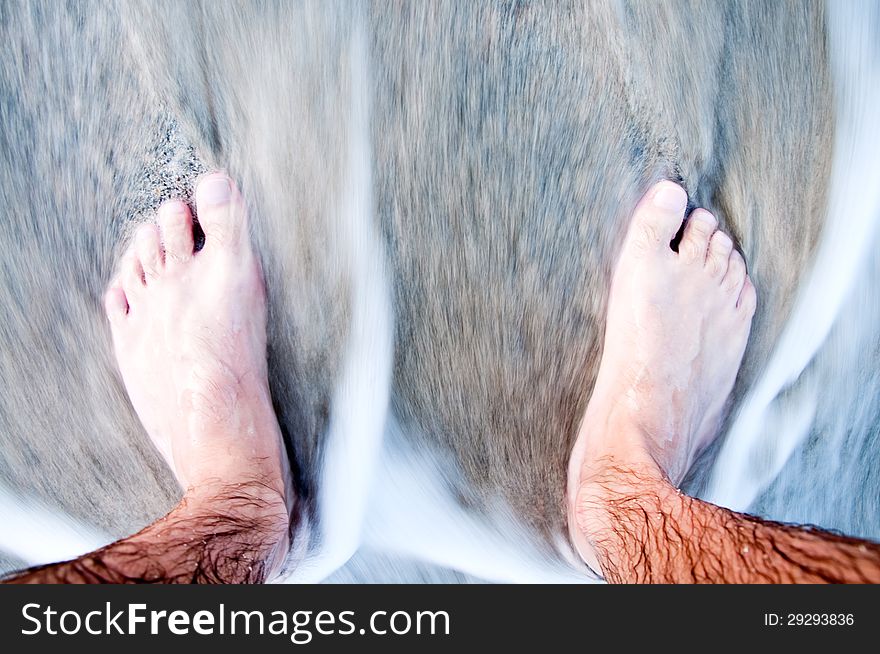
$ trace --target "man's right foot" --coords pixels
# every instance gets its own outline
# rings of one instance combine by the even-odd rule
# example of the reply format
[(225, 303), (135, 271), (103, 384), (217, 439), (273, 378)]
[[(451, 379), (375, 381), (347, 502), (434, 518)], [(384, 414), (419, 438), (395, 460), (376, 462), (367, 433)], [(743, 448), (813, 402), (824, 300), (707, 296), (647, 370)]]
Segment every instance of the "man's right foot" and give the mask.
[(699, 453), (717, 436), (725, 405), (740, 366), (756, 305), (756, 292), (746, 272), (745, 264), (729, 236), (717, 230), (717, 219), (705, 209), (695, 209), (689, 216), (677, 253), (670, 245), (683, 222), (688, 195), (680, 186), (665, 180), (649, 190), (636, 207), (614, 274), (610, 292), (603, 353), (595, 387), (584, 416), (570, 460), (567, 493), (570, 532), (574, 544), (587, 563), (599, 569), (588, 535), (593, 528), (592, 512), (606, 484), (608, 469), (626, 470), (636, 474), (662, 474), (677, 486)]

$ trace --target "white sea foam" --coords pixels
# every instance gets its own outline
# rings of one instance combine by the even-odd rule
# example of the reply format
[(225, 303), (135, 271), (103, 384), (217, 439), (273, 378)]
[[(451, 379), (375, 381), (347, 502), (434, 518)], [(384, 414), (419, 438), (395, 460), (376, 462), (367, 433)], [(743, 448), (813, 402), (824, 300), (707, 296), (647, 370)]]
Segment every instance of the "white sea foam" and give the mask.
[(761, 378), (749, 392), (738, 413), (713, 468), (706, 499), (737, 510), (745, 510), (774, 479), (809, 430), (819, 394), (819, 388), (802, 389), (799, 403), (783, 402), (780, 395), (800, 377), (828, 336), (843, 306), (865, 268), (876, 241), (880, 210), (880, 121), (877, 116), (880, 97), (880, 7), (876, 2), (831, 2), (827, 4), (829, 40), (835, 90), (837, 123), (833, 172), (827, 218), (812, 269), (803, 282), (792, 313)]
[(0, 484), (0, 520), (2, 524), (0, 531), (0, 552), (8, 553), (30, 566), (44, 564), (74, 558), (103, 546), (113, 540), (90, 526), (86, 525), (35, 500), (25, 498)]
[(360, 545), (367, 502), (385, 427), (391, 377), (393, 338), (392, 308), (383, 247), (373, 215), (371, 152), (370, 143), (368, 55), (365, 37), (360, 26), (355, 26), (349, 51), (352, 82), (347, 183), (343, 213), (344, 227), (340, 232), (346, 255), (339, 265), (348, 267), (352, 284), (352, 306), (349, 336), (342, 372), (334, 394), (323, 462), (318, 500), (321, 547), (317, 553), (303, 561), (287, 581), (319, 581), (347, 562)]

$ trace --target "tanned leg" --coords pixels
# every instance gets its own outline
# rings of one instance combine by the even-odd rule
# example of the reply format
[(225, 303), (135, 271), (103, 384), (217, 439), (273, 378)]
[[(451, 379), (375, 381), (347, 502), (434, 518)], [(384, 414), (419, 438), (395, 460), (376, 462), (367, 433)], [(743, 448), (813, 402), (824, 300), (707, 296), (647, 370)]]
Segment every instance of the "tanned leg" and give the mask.
[(201, 180), (195, 193), (199, 222), (205, 234), (204, 248), (195, 252), (191, 212), (182, 201), (166, 202), (159, 211), (158, 224), (142, 225), (121, 263), (119, 276), (111, 285), (104, 299), (119, 367), (133, 406), (151, 438), (186, 490), (182, 502), (166, 516), (135, 535), (76, 560), (34, 569), (11, 579), (16, 582), (263, 582), (279, 567), (289, 548), (289, 509), (292, 502), (287, 461), (268, 386), (266, 350), (266, 295), (259, 263), (250, 245), (244, 201), (230, 178), (216, 172)]
[(814, 529), (767, 522), (682, 495), (676, 487), (698, 454), (717, 436), (719, 424), (742, 358), (756, 304), (756, 292), (746, 272), (744, 261), (710, 213), (699, 208), (690, 214), (677, 253), (669, 245), (683, 223), (687, 199), (685, 191), (671, 182), (662, 182), (647, 192), (634, 213), (612, 281), (602, 362), (593, 395), (584, 416), (570, 461), (568, 492), (570, 536), (585, 562), (612, 582), (880, 582), (880, 545)]

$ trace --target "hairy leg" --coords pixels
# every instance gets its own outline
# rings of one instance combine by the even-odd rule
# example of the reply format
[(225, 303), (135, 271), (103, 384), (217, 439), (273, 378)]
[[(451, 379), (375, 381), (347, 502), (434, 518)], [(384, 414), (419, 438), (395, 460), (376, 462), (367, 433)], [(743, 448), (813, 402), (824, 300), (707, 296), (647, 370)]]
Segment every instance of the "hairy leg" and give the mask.
[(195, 192), (198, 218), (205, 235), (204, 247), (195, 252), (192, 217), (185, 203), (173, 200), (160, 207), (158, 224), (142, 225), (121, 263), (119, 276), (111, 285), (104, 299), (116, 354), (129, 397), (151, 439), (171, 467), (186, 492), (181, 503), (164, 518), (131, 537), (73, 561), (33, 570), (14, 579), (23, 582), (75, 581), (224, 582), (257, 582), (265, 580), (282, 562), (289, 546), (289, 512), (293, 501), (287, 461), (268, 386), (266, 351), (266, 297), (260, 266), (250, 246), (244, 201), (229, 177), (216, 172), (201, 180)]
[(258, 482), (237, 484), (219, 483), (187, 491), (181, 503), (166, 516), (134, 535), (71, 561), (32, 568), (5, 581), (12, 583), (263, 583), (282, 565), (288, 546), (288, 512), (275, 491)]
[(867, 542), (839, 537), (819, 530), (781, 525), (740, 514), (682, 495), (676, 487), (698, 454), (714, 439), (746, 345), (757, 294), (729, 237), (716, 229), (717, 222), (711, 214), (699, 208), (689, 215), (677, 253), (669, 245), (683, 223), (687, 199), (685, 191), (671, 182), (662, 182), (649, 191), (636, 208), (612, 282), (603, 355), (595, 389), (584, 416), (570, 462), (568, 492), (570, 536), (584, 560), (612, 582), (880, 581), (880, 547)]
[(859, 539), (849, 538), (811, 527), (782, 524), (735, 512), (682, 494), (657, 470), (621, 468), (619, 462), (607, 463), (604, 472), (589, 482), (591, 488), (582, 494), (578, 510), (580, 523), (588, 532), (605, 580), (616, 583), (880, 583), (880, 545)]

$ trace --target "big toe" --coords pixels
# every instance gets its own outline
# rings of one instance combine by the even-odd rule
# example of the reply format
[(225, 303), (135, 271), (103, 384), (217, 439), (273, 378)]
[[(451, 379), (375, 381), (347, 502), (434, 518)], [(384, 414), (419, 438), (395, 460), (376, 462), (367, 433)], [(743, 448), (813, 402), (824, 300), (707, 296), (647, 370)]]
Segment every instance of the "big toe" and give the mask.
[(209, 174), (200, 180), (195, 191), (195, 199), (199, 222), (205, 234), (204, 250), (208, 251), (224, 247), (235, 247), (240, 241), (244, 232), (245, 213), (243, 200), (232, 180), (224, 174), (219, 172)]
[(682, 187), (670, 181), (661, 181), (650, 189), (641, 199), (634, 212), (628, 239), (634, 245), (640, 249), (669, 249), (671, 242), (680, 228), (684, 218), (684, 212), (687, 205), (687, 194)]

